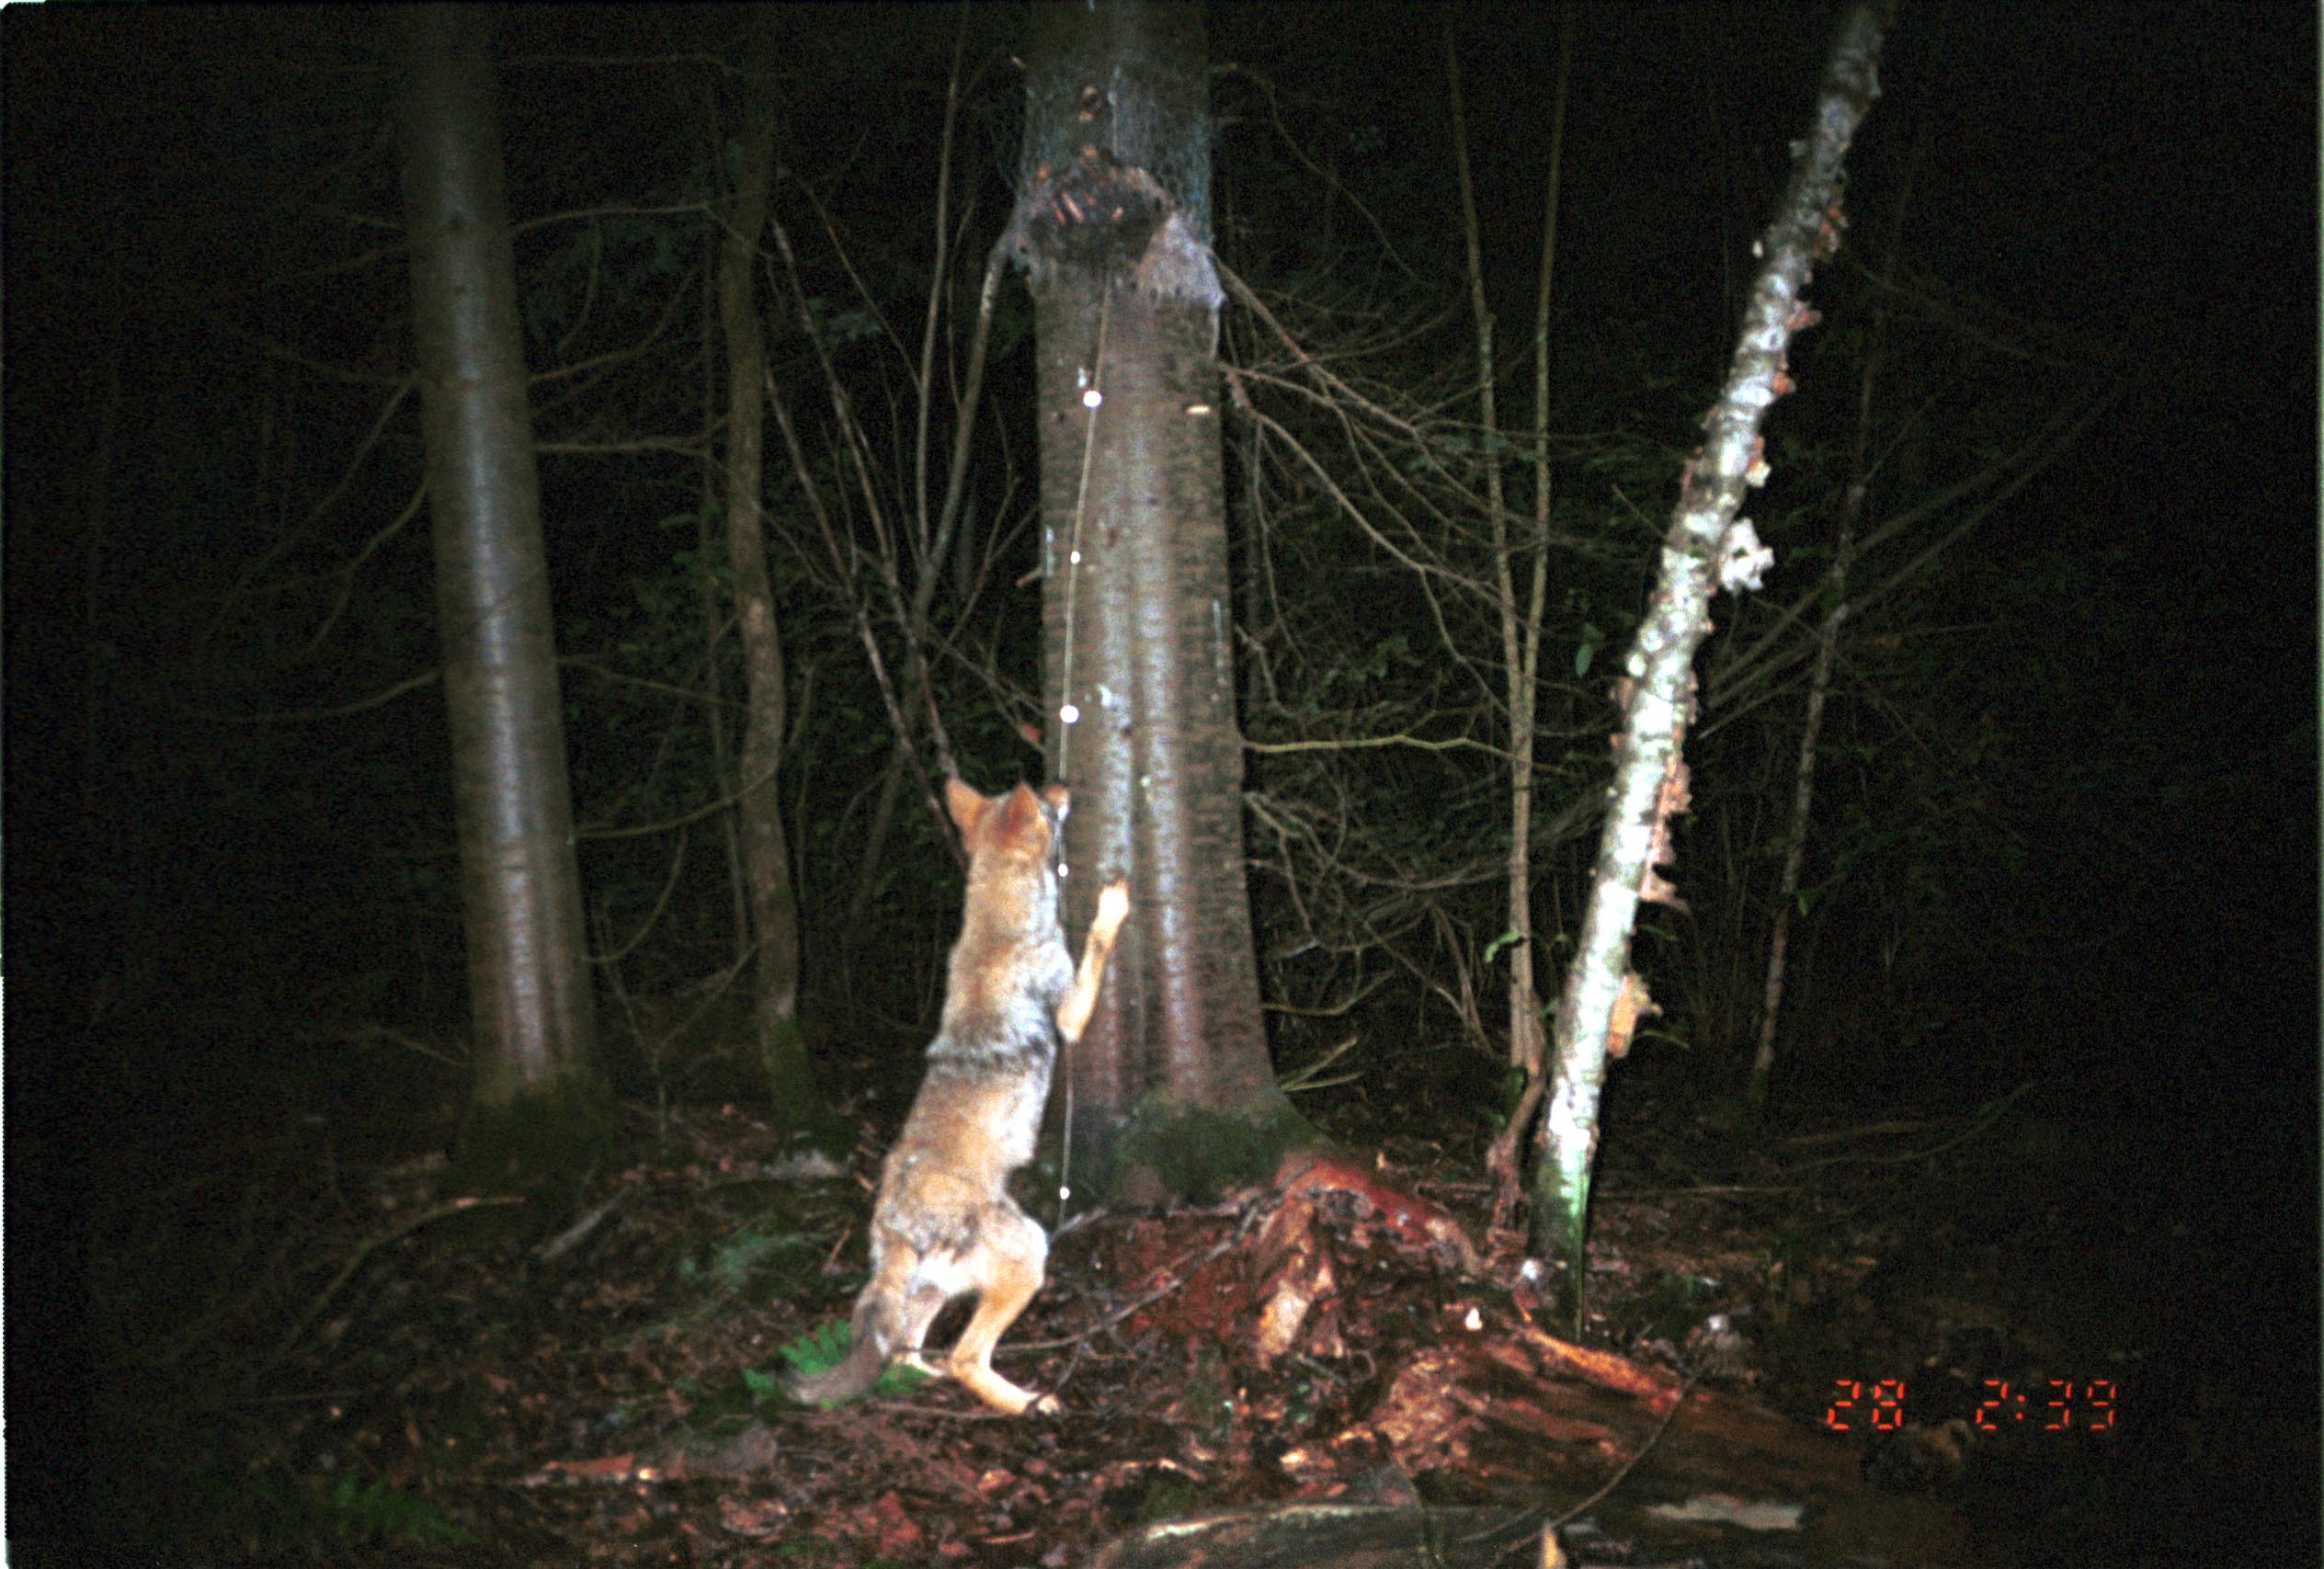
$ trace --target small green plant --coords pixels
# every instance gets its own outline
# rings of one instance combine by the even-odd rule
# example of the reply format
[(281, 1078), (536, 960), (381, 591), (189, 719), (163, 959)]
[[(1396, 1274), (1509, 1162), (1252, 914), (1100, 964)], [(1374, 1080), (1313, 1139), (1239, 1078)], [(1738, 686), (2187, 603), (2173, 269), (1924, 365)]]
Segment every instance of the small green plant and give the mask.
[(450, 1518), (440, 1507), (428, 1499), (402, 1492), (375, 1478), (366, 1483), (348, 1472), (336, 1479), (326, 1494), (331, 1533), (344, 1540), (361, 1541), (400, 1540), (461, 1545), (473, 1545), (479, 1539)]
[(1207, 1346), (1198, 1352), (1184, 1385), (1184, 1410), (1186, 1417), (1205, 1442), (1215, 1447), (1225, 1444), (1230, 1437), (1236, 1415), (1233, 1386), (1221, 1361)]
[(827, 1370), (843, 1359), (851, 1344), (850, 1333), (845, 1320), (832, 1319), (824, 1322), (780, 1348), (781, 1357), (801, 1375), (813, 1375)]
[[(799, 1374), (812, 1375), (823, 1372), (843, 1361), (851, 1346), (851, 1335), (846, 1320), (830, 1319), (779, 1348), (780, 1354)], [(906, 1393), (929, 1381), (929, 1374), (907, 1363), (890, 1362), (866, 1393), (867, 1396), (893, 1396)], [(745, 1373), (745, 1378), (756, 1393), (763, 1385), (771, 1391), (778, 1386), (769, 1375)]]
[(820, 1245), (794, 1232), (770, 1232), (754, 1226), (742, 1228), (711, 1248), (706, 1261), (699, 1264), (690, 1256), (678, 1261), (678, 1277), (689, 1284), (705, 1279), (722, 1293), (739, 1295), (762, 1278), (770, 1294), (781, 1294), (806, 1283), (808, 1262), (820, 1259)]
[(1192, 1480), (1171, 1474), (1157, 1474), (1150, 1479), (1138, 1505), (1137, 1520), (1149, 1524), (1196, 1513), (1203, 1503), (1202, 1491)]
[(1716, 1290), (1716, 1282), (1706, 1277), (1692, 1273), (1661, 1272), (1649, 1280), (1623, 1304), (1622, 1317), (1632, 1336), (1678, 1340), (1701, 1319), (1704, 1305)]
[(355, 1544), (399, 1541), (473, 1546), (479, 1539), (450, 1518), (432, 1501), (401, 1491), (378, 1479), (367, 1480), (347, 1472), (327, 1482), (255, 1479), (216, 1503), (217, 1523), (244, 1544), (268, 1548), (323, 1541)]

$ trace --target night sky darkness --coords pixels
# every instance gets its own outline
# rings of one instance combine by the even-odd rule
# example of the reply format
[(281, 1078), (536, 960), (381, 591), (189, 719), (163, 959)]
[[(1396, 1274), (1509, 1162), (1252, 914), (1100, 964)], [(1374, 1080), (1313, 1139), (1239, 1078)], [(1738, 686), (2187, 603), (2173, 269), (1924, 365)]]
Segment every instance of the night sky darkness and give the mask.
[[(199, 1056), (199, 1020), (350, 991), (359, 972), (398, 993), (458, 950), (441, 930), (382, 957), (353, 921), (301, 947), (279, 928), (331, 926), (313, 904), (422, 850), (397, 837), (431, 787), (450, 814), (433, 688), (350, 723), (202, 730), (190, 711), (326, 708), (383, 688), (432, 660), (419, 525), (357, 577), (348, 632), (326, 658), (256, 686), (237, 673), (271, 656), (264, 614), (219, 615), (269, 541), (336, 482), (377, 410), (377, 385), (299, 366), (265, 345), (374, 380), (409, 364), (409, 317), (375, 12), (8, 9), (0, 23), (5, 151), (6, 1167), (9, 1503), (36, 1516), (86, 1485), (66, 1420), (87, 1397), (77, 1325), (84, 1201), (194, 1080), (234, 1080), (240, 1058)], [(1966, 663), (2045, 649), (2038, 701), (1990, 678), (1995, 724), (2080, 771), (2104, 806), (2035, 826), (2027, 972), (1963, 978), (1996, 1056), (1962, 1044), (1971, 1103), (2028, 1074), (2070, 1076), (2099, 1142), (2150, 1187), (2153, 1224), (2212, 1236), (2201, 1256), (2222, 1282), (2177, 1320), (2188, 1341), (2151, 1354), (2203, 1366), (2224, 1445), (2251, 1406), (2314, 1433), (2317, 1261), (2317, 43), (2313, 6), (2231, 4), (1947, 6), (1909, 6), (1881, 71), (1885, 93), (1849, 163), (1855, 239), (1886, 233), (1915, 134), (1927, 133), (1904, 233), (1914, 269), (2121, 355), (2127, 390), (2078, 449), (1974, 537), (1947, 611), (1964, 624), (2019, 570), (2058, 585), (2057, 622), (1953, 645)], [(1822, 10), (1709, 4), (1585, 11), (1568, 133), (1558, 320), (1578, 366), (1626, 345), (1677, 385), (1659, 439), (1681, 448), (1727, 353), (1751, 258), (1827, 46)], [(648, 58), (731, 51), (731, 12), (521, 11), (503, 36), (499, 72), (511, 216), (696, 200), (707, 109), (702, 78)], [(1290, 133), (1314, 142), (1422, 268), (1458, 279), (1436, 13), (1274, 6), (1213, 12), (1212, 56), (1277, 85)], [(917, 265), (953, 12), (828, 9), (794, 28), (783, 145), (878, 270)], [(1477, 8), (1460, 24), (1503, 352), (1529, 327), (1553, 29), (1541, 10)], [(550, 460), (543, 468), (562, 636), (602, 637), (678, 538), (635, 524), (651, 499), (632, 471)], [(1260, 95), (1231, 73), (1216, 86), (1219, 245), (1230, 266), (1275, 283), (1332, 259), (1321, 229), (1286, 224), (1291, 176)], [(1004, 63), (984, 78), (961, 151), (974, 176), (966, 244), (979, 257), (1007, 214), (1018, 80)], [(406, 504), (410, 410), (303, 563), (325, 573)], [(1812, 336), (1770, 436), (1840, 441), (1847, 371), (1818, 372)], [(699, 429), (698, 380), (632, 398), (634, 432)], [(579, 426), (553, 387), (535, 405), (544, 438), (611, 439), (627, 432)], [(1005, 53), (1015, 16), (971, 13), (970, 58)], [(519, 287), (562, 259), (539, 233), (518, 241)], [(1026, 349), (987, 395), (1026, 398)], [(1817, 301), (1841, 289), (1850, 256), (1817, 278)]]

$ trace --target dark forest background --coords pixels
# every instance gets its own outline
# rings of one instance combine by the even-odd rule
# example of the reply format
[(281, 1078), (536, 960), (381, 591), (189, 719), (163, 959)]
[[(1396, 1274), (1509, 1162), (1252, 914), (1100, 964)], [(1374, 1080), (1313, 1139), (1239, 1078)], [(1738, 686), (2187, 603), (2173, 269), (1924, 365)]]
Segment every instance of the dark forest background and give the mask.
[[(1850, 161), (1850, 246), (1817, 282), (1753, 514), (1778, 559), (1767, 592), (1718, 608), (1676, 879), (1690, 908), (1647, 917), (1638, 963), (1664, 1008), (1626, 1074), (1710, 1097), (1739, 1089), (1755, 1029), (1818, 582), (1858, 419), (1864, 358), (1883, 355), (1873, 517), (1908, 520), (1866, 550), (1826, 738), (1772, 1109), (1962, 1109), (2029, 1082), (2091, 1186), (2151, 1193), (2154, 1226), (2213, 1233), (2248, 1288), (2202, 1337), (2259, 1355), (2263, 1387), (2313, 1393), (2317, 1221), (2316, 59), (2313, 11), (2300, 6), (1912, 6), (1881, 71), (1886, 92)], [(6, 18), (6, 1080), (11, 1417), (21, 1400), (85, 1397), (84, 1376), (150, 1326), (80, 1305), (132, 1297), (154, 1195), (218, 1167), (264, 1171), (303, 1122), (323, 1119), (380, 1149), (441, 1138), (457, 1113), (465, 1004), (388, 84), (368, 13), (330, 8), (26, 14)], [(733, 12), (516, 8), (497, 45), (583, 874), (609, 1032), (732, 958), (735, 900), (714, 814), (732, 643), (702, 608), (722, 571), (710, 485), (711, 214), (731, 132)], [(1221, 352), (1257, 412), (1229, 419), (1251, 894), (1280, 1072), (1360, 1040), (1301, 1106), (1350, 1139), (1423, 1115), (1475, 1138), (1505, 1107), (1505, 779), (1493, 620), (1349, 525), (1300, 452), (1339, 478), (1358, 421), (1303, 392), (1272, 325), (1230, 305)], [(1557, 483), (1550, 565), (1537, 860), (1546, 987), (1578, 909), (1606, 769), (1609, 675), (1636, 620), (1680, 467), (1730, 352), (1754, 240), (1787, 173), (1828, 18), (1791, 5), (1583, 8), (1550, 337)], [(1439, 17), (1398, 7), (1221, 7), (1212, 13), (1217, 250), (1283, 328), (1421, 437), (1375, 459), (1426, 491), (1510, 439), (1477, 429)], [(955, 62), (963, 81), (946, 353), (957, 356), (986, 250), (1008, 218), (1022, 91), (1010, 8), (790, 11), (778, 205), (802, 244), (803, 290), (858, 415), (905, 489), (915, 412), (904, 396), (929, 279), (935, 146)], [(958, 874), (917, 787), (880, 808), (895, 743), (855, 627), (880, 544), (860, 509), (836, 553), (808, 530), (784, 475), (769, 497), (795, 731), (784, 755), (805, 951), (804, 1004), (826, 1089), (909, 1078), (957, 915)], [(1012, 281), (997, 318), (969, 505), (975, 553), (940, 567), (937, 705), (965, 771), (986, 789), (1036, 773), (1039, 595), (1033, 566), (1030, 306)], [(1555, 28), (1545, 8), (1463, 10), (1464, 71), (1489, 287), (1521, 409)], [(776, 327), (775, 370), (843, 499), (849, 483), (796, 324)], [(1417, 517), (1447, 580), (1490, 575), (1475, 519)], [(66, 1374), (19, 1381), (24, 1336), (65, 1348)], [(2022, 455), (2064, 415), (2096, 412), (2035, 469)], [(646, 1099), (684, 1090), (678, 1068), (627, 1082)], [(197, 1245), (166, 1291), (201, 1296)]]

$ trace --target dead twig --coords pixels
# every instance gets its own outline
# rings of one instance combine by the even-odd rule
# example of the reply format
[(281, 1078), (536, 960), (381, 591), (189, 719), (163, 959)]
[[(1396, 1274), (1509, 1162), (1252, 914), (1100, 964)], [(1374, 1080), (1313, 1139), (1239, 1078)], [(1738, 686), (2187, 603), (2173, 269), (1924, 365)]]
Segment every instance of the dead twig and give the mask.
[(579, 1245), (604, 1222), (621, 1202), (630, 1190), (626, 1188), (618, 1188), (606, 1201), (587, 1212), (559, 1234), (533, 1250), (536, 1260), (542, 1263), (552, 1263)]
[[(1551, 1510), (1536, 1506), (1509, 1520), (1498, 1522), (1462, 1540), (1468, 1542), (1485, 1542), (1513, 1532), (1530, 1542), (1537, 1527), (1551, 1530), (1574, 1521), (1612, 1494), (1658, 1443), (1684, 1406), (1686, 1398), (1699, 1381), (1700, 1373), (1687, 1375), (1668, 1410), (1648, 1438), (1598, 1490), (1555, 1518)], [(1524, 1543), (1514, 1543), (1500, 1554), (1505, 1558)]]
[(1188, 1256), (1168, 1267), (1167, 1283), (1139, 1297), (1074, 1335), (1050, 1340), (1015, 1343), (1014, 1349), (1020, 1351), (1049, 1350), (1080, 1346), (1185, 1286), (1192, 1273), (1239, 1246), (1264, 1214), (1272, 1211), (1272, 1203), (1255, 1203), (1246, 1212), (1235, 1231), (1207, 1249)]
[(373, 1251), (433, 1222), (475, 1207), (524, 1203), (522, 1196), (462, 1196), (407, 1217), (383, 1232), (368, 1238), (358, 1245), (339, 1271), (302, 1313), (274, 1350), (257, 1368), (262, 1373), (279, 1363), (304, 1335), (309, 1326)]
[(2028, 1079), (2002, 1097), (1979, 1109), (1968, 1126), (1954, 1137), (1925, 1149), (1908, 1150), (1888, 1154), (1837, 1154), (1812, 1161), (1792, 1169), (1801, 1173), (1830, 1165), (1854, 1164), (1872, 1165), (1908, 1165), (1933, 1159), (1978, 1137), (1995, 1124), (2009, 1109), (2034, 1087), (2035, 1080)]

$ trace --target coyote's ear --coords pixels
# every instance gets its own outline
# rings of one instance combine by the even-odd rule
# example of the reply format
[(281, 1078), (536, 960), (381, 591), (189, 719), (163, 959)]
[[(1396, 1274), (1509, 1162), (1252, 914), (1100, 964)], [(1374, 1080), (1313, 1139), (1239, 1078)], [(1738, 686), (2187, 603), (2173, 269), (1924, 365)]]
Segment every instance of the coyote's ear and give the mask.
[(1069, 804), (1069, 794), (1066, 787), (1061, 783), (1054, 783), (1044, 787), (1040, 792), (1042, 798), (1052, 810), (1057, 822), (1062, 824), (1067, 813)]
[(945, 784), (945, 799), (948, 811), (964, 843), (974, 839), (976, 826), (994, 803), (956, 777), (949, 777)]
[(1029, 784), (1020, 783), (994, 803), (1003, 811), (1007, 826), (995, 831), (1016, 835), (1029, 833), (1038, 824), (1046, 821), (1042, 799)]
[(1029, 785), (1020, 783), (1005, 794), (980, 803), (975, 834), (963, 827), (963, 837), (974, 855), (987, 847), (1007, 846), (1012, 853), (1047, 843), (1051, 836), (1050, 822), (1042, 801)]

